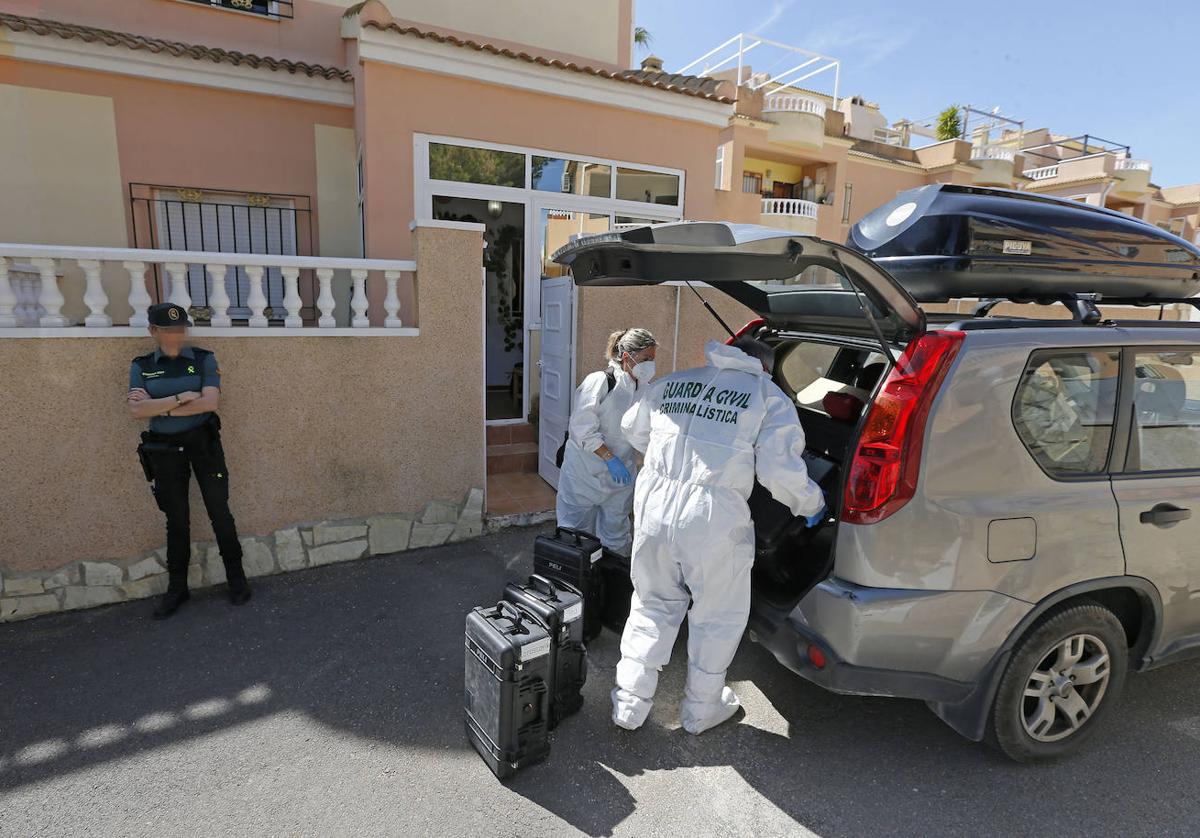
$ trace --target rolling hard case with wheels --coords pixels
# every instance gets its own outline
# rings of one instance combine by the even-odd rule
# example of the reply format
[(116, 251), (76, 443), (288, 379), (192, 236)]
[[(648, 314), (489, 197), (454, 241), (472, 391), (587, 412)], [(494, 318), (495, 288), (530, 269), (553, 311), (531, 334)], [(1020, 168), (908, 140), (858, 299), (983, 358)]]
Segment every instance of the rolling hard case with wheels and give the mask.
[(477, 607), (467, 615), (465, 633), (465, 691), (466, 731), (469, 740), (498, 778), (504, 779), (523, 767), (542, 760), (549, 752), (548, 738), (550, 663), (553, 641), (545, 628), (534, 618), (513, 604), (501, 601), (492, 607)]
[(534, 573), (552, 580), (564, 582), (582, 593), (584, 601), (584, 640), (590, 640), (597, 636), (601, 629), (601, 614), (603, 607), (603, 580), (598, 564), (602, 554), (601, 542), (593, 535), (563, 527), (557, 527), (554, 536), (538, 536), (534, 543)]
[(583, 640), (583, 602), (581, 592), (564, 584), (534, 574), (525, 586), (511, 583), (504, 589), (504, 599), (531, 613), (548, 631), (553, 641), (550, 656), (550, 729), (554, 728), (564, 718), (578, 711), (583, 704), (582, 689), (587, 675), (587, 655)]
[(631, 609), (631, 598), (634, 590), (631, 578), (631, 562), (630, 558), (605, 550), (598, 564), (604, 579), (604, 600), (601, 619), (604, 626), (619, 635), (623, 634), (624, 628)]

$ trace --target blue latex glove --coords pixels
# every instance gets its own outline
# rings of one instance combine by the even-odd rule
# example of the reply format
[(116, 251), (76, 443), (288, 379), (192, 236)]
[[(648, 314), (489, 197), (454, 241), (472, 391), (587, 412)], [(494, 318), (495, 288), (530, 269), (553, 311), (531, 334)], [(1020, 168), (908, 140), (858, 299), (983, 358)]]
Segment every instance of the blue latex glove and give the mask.
[(823, 500), (821, 509), (812, 515), (806, 517), (806, 527), (811, 528), (816, 527), (824, 521), (828, 514), (828, 509), (827, 505)]
[(628, 485), (632, 480), (632, 476), (627, 468), (620, 458), (614, 456), (606, 461), (606, 465), (613, 480), (620, 485)]

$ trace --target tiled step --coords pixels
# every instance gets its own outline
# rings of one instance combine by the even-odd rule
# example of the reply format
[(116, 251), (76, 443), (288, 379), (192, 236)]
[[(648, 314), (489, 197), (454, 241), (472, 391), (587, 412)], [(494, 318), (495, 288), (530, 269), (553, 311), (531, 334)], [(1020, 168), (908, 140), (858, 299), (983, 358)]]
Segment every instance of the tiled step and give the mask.
[(486, 436), (489, 447), (493, 445), (502, 445), (519, 443), (536, 442), (537, 434), (536, 427), (528, 423), (519, 424), (491, 425), (486, 428)]
[(554, 509), (555, 503), (555, 493), (552, 487), (535, 474), (504, 473), (489, 475), (487, 479), (487, 514), (497, 516), (536, 513)]
[(534, 442), (520, 442), (504, 444), (489, 444), (487, 448), (487, 474), (518, 473), (536, 474), (538, 467), (538, 445)]

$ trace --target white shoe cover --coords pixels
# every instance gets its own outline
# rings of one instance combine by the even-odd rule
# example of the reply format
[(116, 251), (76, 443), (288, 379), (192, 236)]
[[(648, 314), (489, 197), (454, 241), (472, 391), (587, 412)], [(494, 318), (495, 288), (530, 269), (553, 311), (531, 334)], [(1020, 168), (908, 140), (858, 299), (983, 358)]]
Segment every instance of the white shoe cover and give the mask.
[(634, 731), (640, 728), (648, 716), (653, 703), (652, 701), (638, 697), (616, 686), (611, 692), (613, 708), (612, 719), (615, 725), (626, 730)]
[(699, 709), (687, 708), (682, 711), (682, 725), (687, 732), (696, 735), (700, 734), (727, 721), (735, 715), (740, 707), (740, 701), (734, 691), (727, 686), (723, 688), (719, 702)]

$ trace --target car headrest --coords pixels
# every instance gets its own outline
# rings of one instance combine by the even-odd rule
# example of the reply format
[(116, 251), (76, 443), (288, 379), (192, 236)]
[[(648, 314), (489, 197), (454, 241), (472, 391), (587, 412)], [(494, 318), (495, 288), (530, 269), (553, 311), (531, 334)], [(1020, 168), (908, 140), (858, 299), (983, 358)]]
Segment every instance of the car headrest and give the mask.
[(883, 373), (885, 366), (884, 362), (875, 362), (867, 365), (861, 368), (855, 376), (854, 382), (854, 386), (858, 388), (869, 392), (873, 390), (876, 384)]
[(851, 424), (857, 422), (866, 403), (856, 395), (848, 393), (830, 392), (823, 397), (822, 402), (823, 409), (833, 419)]
[(1150, 375), (1138, 377), (1136, 401), (1141, 410), (1163, 416), (1177, 417), (1183, 410), (1186, 403), (1186, 385), (1181, 371), (1168, 364), (1145, 365)]

